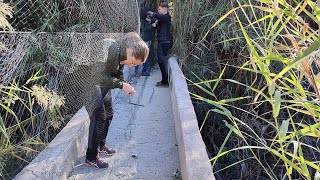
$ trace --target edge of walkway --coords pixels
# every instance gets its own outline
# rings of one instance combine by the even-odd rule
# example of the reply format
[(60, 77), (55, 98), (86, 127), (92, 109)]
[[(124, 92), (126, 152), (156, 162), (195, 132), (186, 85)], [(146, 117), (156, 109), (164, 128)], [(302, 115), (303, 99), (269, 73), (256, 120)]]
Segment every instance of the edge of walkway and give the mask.
[(26, 180), (30, 179), (34, 180), (41, 179), (67, 179), (68, 176), (77, 160), (82, 157), (85, 151), (87, 146), (89, 126), (89, 116), (85, 108), (83, 106), (76, 114), (61, 131), (49, 144), (38, 156), (17, 175), (14, 179), (17, 180)]
[(197, 118), (194, 109), (188, 89), (187, 83), (185, 77), (178, 64), (176, 57), (170, 57), (168, 65), (169, 65), (170, 91), (171, 98), (175, 124), (176, 136), (178, 144), (180, 163), (181, 172), (183, 180), (213, 180), (215, 179), (206, 149), (206, 147), (199, 130)]

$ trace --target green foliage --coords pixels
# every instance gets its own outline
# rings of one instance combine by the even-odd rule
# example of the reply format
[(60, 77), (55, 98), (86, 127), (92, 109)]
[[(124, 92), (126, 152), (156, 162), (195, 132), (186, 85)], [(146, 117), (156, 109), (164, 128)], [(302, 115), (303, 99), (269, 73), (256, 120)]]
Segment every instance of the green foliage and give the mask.
[[(175, 5), (175, 15), (182, 12), (187, 23), (183, 22), (180, 14), (175, 20), (177, 31), (175, 48), (181, 51), (180, 56), (186, 60), (184, 63), (195, 73), (185, 70), (188, 77), (193, 84), (191, 89), (196, 109), (203, 101), (209, 109), (205, 116), (198, 110), (198, 117), (204, 117), (204, 122), (200, 121), (202, 133), (213, 156), (214, 172), (218, 179), (238, 178), (257, 179), (316, 179), (320, 171), (319, 156), (320, 158), (319, 141), (320, 133), (319, 110), (320, 70), (319, 55), (320, 39), (316, 34), (320, 24), (318, 15), (320, 10), (314, 2), (309, 0), (301, 1), (237, 1), (225, 2), (221, 1), (214, 3), (206, 1), (191, 2), (184, 6), (191, 6), (185, 11), (177, 1)], [(205, 6), (208, 10), (206, 15), (199, 14)], [(196, 24), (190, 27), (186, 24)], [(201, 20), (201, 25), (196, 23)], [(199, 32), (197, 37), (194, 32)], [(188, 10), (192, 12), (187, 15)]]
[[(49, 134), (50, 127), (57, 128), (61, 128), (62, 123), (59, 119), (59, 108), (64, 104), (64, 98), (58, 95), (54, 92), (48, 90), (44, 87), (34, 84), (36, 82), (44, 76), (40, 76), (40, 70), (29, 79), (22, 86), (14, 82), (8, 86), (0, 85), (0, 94), (2, 98), (0, 100), (0, 152), (1, 156), (0, 163), (0, 173), (9, 178), (11, 175), (5, 173), (6, 165), (14, 162), (11, 161), (23, 161), (27, 163), (31, 159), (36, 155), (38, 151), (42, 149), (48, 141), (45, 140), (51, 138), (42, 138), (43, 134)], [(47, 113), (49, 117), (48, 119), (40, 115), (44, 112), (38, 113), (36, 110), (40, 105)], [(24, 114), (20, 114), (20, 110), (23, 110)], [(33, 87), (29, 88), (30, 84)], [(47, 124), (42, 122), (47, 121)]]

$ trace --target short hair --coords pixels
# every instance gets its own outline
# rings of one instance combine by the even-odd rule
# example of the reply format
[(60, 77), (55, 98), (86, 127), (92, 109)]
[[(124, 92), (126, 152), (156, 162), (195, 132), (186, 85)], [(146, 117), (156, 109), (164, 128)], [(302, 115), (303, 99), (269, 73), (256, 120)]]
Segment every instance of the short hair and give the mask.
[(162, 4), (161, 2), (159, 6), (165, 8), (169, 8), (169, 7), (168, 3), (164, 2)]
[(147, 58), (149, 53), (149, 49), (147, 45), (138, 34), (134, 32), (129, 32), (131, 33), (128, 33), (124, 36), (121, 39), (121, 44), (124, 49), (125, 49), (129, 48), (133, 50), (132, 54), (136, 59), (140, 59), (143, 63), (145, 62)]

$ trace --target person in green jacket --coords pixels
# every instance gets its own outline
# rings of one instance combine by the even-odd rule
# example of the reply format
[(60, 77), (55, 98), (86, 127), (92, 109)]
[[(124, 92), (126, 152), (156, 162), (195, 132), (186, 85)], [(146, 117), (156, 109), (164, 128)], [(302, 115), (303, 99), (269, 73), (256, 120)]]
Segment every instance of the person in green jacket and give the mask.
[(124, 65), (131, 67), (142, 64), (146, 61), (149, 51), (147, 44), (143, 41), (137, 33), (129, 33), (121, 38), (113, 42), (109, 48), (107, 61), (103, 64), (99, 63), (95, 64), (95, 71), (92, 75), (95, 80), (95, 86), (91, 94), (90, 106), (86, 107), (90, 117), (90, 121), (88, 145), (86, 153), (86, 160), (85, 165), (100, 169), (106, 169), (109, 167), (108, 163), (102, 161), (98, 158), (98, 154), (102, 155), (111, 156), (117, 152), (108, 146), (105, 141), (108, 131), (108, 129), (113, 117), (113, 113), (111, 89), (119, 88), (124, 92), (132, 96), (134, 96), (136, 92), (132, 86), (124, 80), (123, 72)]

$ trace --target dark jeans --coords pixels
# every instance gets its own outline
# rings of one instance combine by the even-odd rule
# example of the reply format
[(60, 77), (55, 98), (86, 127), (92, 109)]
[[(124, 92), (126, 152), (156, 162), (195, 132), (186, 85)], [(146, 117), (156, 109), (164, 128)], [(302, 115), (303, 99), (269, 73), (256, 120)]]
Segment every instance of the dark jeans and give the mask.
[(98, 155), (97, 149), (100, 144), (100, 148), (101, 147), (105, 145), (105, 141), (108, 131), (109, 126), (112, 120), (113, 116), (112, 98), (110, 89), (102, 88), (96, 86), (95, 89), (93, 101), (94, 105), (93, 112), (90, 116), (89, 136), (88, 141), (88, 148), (86, 152), (86, 159), (91, 160), (95, 160), (97, 157), (97, 153)]
[(164, 84), (168, 84), (168, 53), (170, 46), (170, 42), (158, 42), (157, 49), (158, 62), (162, 76), (162, 78), (161, 82)]
[[(149, 60), (149, 56), (148, 56), (145, 63), (144, 62), (142, 72), (148, 72)], [(135, 67), (135, 73), (137, 74), (140, 68), (140, 65), (136, 66)], [(146, 41), (146, 43), (149, 49), (150, 49), (151, 45), (151, 41)]]

